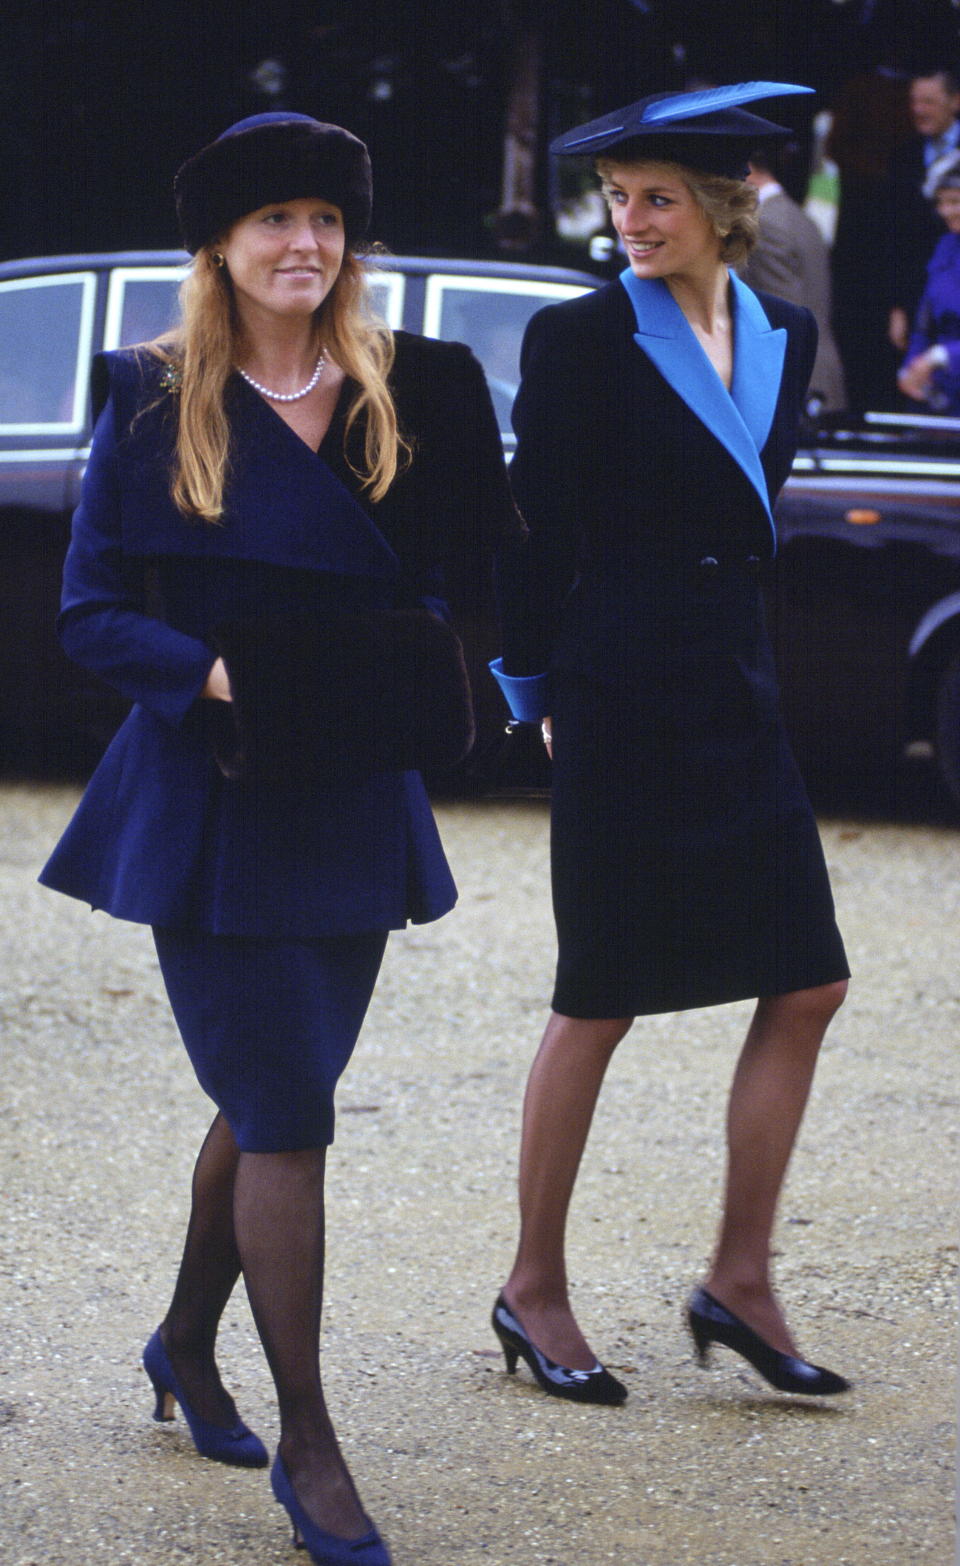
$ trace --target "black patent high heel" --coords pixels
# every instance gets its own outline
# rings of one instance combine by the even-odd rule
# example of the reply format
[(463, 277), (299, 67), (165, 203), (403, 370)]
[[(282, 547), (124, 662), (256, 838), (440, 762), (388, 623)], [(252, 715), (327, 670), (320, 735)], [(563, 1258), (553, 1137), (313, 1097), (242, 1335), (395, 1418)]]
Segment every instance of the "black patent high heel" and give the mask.
[(687, 1319), (701, 1367), (705, 1367), (711, 1342), (728, 1346), (748, 1361), (770, 1385), (782, 1392), (819, 1396), (834, 1395), (849, 1390), (851, 1384), (838, 1374), (773, 1348), (744, 1322), (701, 1287), (694, 1291), (687, 1308)]
[(496, 1301), (491, 1318), (493, 1328), (501, 1344), (508, 1374), (515, 1374), (519, 1356), (527, 1363), (540, 1387), (548, 1394), (577, 1402), (614, 1406), (622, 1404), (628, 1396), (628, 1389), (605, 1369), (599, 1361), (591, 1370), (570, 1369), (554, 1363), (535, 1346), (501, 1294)]

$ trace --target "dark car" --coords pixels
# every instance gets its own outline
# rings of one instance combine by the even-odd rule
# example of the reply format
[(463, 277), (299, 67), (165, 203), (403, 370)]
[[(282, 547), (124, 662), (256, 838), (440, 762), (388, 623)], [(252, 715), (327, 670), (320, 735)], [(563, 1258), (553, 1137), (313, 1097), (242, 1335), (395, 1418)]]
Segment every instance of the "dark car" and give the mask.
[(906, 751), (934, 758), (953, 800), (960, 805), (960, 420), (920, 414), (869, 413), (854, 427), (834, 426), (809, 432), (777, 507), (779, 546), (768, 595), (787, 721), (803, 766), (817, 773), (891, 773), (896, 759)]
[[(906, 749), (934, 756), (945, 783), (960, 804), (960, 421), (920, 415), (869, 415), (855, 424), (810, 425), (778, 508), (781, 550), (766, 585), (787, 716), (802, 763), (819, 770), (888, 768)], [(54, 764), (89, 769), (124, 711), (119, 699), (66, 663), (54, 634), (62, 559), (90, 441), (89, 368), (92, 352), (155, 337), (176, 318), (176, 292), (188, 259), (179, 251), (74, 256), (0, 263), (0, 554), (4, 664), (0, 692), (0, 743), (7, 769), (35, 770)], [(527, 319), (542, 305), (598, 286), (593, 274), (510, 264), (388, 257), (377, 263), (370, 284), (376, 306), (390, 325), (469, 343), (485, 367), (507, 452), (513, 443), (508, 414), (517, 385), (519, 346)], [(469, 770), (486, 783), (502, 781), (516, 760), (497, 760), (504, 719), (498, 695), (481, 667), (496, 645), (491, 623), (464, 627), (467, 650), (481, 696), (481, 740)]]

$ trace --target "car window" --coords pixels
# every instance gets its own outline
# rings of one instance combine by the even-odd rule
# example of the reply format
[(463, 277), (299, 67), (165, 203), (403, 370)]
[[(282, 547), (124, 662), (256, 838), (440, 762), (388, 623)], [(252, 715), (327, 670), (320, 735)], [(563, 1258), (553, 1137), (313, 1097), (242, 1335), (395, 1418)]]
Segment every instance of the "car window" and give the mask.
[(403, 324), (403, 311), (405, 278), (404, 274), (397, 272), (380, 272), (375, 267), (366, 274), (365, 284), (367, 295), (374, 311), (392, 329), (399, 329)]
[(87, 272), (0, 281), (0, 434), (63, 434), (79, 430), (84, 422), (88, 367), (91, 353), (97, 275)]
[(427, 281), (424, 320), (425, 335), (467, 343), (484, 367), (502, 434), (510, 436), (510, 413), (519, 382), (519, 356), (524, 330), (531, 316), (544, 305), (591, 291), (586, 286), (554, 282), (482, 277), (432, 275)]
[(189, 269), (184, 267), (117, 267), (111, 272), (104, 336), (104, 348), (112, 349), (154, 339), (178, 323), (180, 316), (178, 300), (178, 290)]

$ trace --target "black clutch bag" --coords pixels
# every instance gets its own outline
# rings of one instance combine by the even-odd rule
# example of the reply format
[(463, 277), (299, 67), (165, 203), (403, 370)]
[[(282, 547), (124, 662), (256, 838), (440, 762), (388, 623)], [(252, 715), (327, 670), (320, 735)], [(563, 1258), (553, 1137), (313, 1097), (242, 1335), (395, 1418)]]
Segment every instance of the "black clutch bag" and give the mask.
[(204, 702), (205, 713), (217, 762), (226, 777), (316, 783), (336, 777), (412, 769), (434, 772), (455, 766), (470, 750), (474, 737), (474, 719), (469, 679), (459, 639), (447, 623), (425, 610), (412, 610), (256, 617), (217, 627), (213, 643), (227, 666), (233, 702)]

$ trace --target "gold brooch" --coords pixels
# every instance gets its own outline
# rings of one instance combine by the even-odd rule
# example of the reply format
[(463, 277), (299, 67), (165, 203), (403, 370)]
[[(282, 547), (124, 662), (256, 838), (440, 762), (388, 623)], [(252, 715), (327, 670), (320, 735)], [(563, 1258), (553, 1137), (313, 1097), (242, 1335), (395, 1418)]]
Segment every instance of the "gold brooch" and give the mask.
[(178, 394), (182, 388), (183, 376), (183, 371), (182, 367), (169, 362), (162, 372), (159, 383), (161, 389), (172, 394)]

